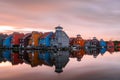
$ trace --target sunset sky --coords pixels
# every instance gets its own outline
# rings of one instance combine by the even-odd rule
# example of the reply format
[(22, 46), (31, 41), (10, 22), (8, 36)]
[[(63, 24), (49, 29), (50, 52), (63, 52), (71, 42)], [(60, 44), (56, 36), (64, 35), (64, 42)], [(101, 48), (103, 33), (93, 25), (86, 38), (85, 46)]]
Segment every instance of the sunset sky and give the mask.
[(91, 38), (95, 35), (98, 39), (102, 38), (106, 40), (120, 40), (120, 0), (0, 0), (0, 32), (5, 33), (11, 33), (15, 31), (23, 32), (38, 31), (46, 32), (47, 31), (54, 31), (54, 27), (61, 25), (70, 37), (71, 36), (76, 36), (77, 34), (81, 34), (83, 38), (88, 39), (86, 38)]

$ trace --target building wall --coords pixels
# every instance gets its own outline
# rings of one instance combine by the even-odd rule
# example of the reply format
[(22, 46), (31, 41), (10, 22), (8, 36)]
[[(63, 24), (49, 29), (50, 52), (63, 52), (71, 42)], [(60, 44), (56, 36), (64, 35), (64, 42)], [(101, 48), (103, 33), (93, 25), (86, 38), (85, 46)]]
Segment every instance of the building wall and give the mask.
[(19, 46), (20, 44), (20, 39), (25, 36), (23, 35), (25, 34), (15, 33), (14, 32), (11, 43), (13, 47), (14, 46), (16, 45)]
[(47, 46), (51, 46), (51, 37), (53, 33), (52, 32), (45, 37), (41, 39), (40, 38), (39, 44), (49, 47)]
[(11, 44), (12, 36), (10, 36), (6, 38), (3, 42), (3, 46), (9, 48), (11, 47)]
[(63, 31), (56, 31), (55, 33), (55, 37), (56, 38), (52, 39), (51, 43), (53, 46), (62, 47), (69, 47), (69, 38), (65, 32)]

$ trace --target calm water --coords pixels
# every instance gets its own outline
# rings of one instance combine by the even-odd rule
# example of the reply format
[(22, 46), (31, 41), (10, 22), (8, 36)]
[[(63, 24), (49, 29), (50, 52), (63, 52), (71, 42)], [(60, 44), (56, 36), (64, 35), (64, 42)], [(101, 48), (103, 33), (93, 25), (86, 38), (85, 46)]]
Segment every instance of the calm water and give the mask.
[[(1, 51), (0, 56), (0, 62), (1, 60), (0, 67), (0, 80), (97, 80), (120, 80), (120, 52), (116, 52), (110, 53), (106, 51), (105, 53), (101, 55), (99, 51), (99, 53), (94, 51), (91, 53), (89, 53), (83, 50), (79, 51), (73, 52), (66, 51), (50, 52), (32, 51), (21, 51), (17, 52), (11, 51)], [(7, 55), (10, 54), (10, 56)], [(60, 71), (64, 70), (63, 71), (63, 72)]]

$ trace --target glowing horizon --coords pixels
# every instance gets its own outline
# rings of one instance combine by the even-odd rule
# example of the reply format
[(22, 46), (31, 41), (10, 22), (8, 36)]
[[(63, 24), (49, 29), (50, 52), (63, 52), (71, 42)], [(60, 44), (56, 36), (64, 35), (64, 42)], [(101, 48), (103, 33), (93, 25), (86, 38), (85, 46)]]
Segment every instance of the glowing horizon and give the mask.
[[(18, 1), (14, 0), (1, 0), (0, 3), (1, 7), (0, 8), (0, 32), (4, 32), (9, 34), (15, 31), (24, 32), (24, 33), (31, 32), (31, 30), (47, 32), (48, 31), (54, 31), (54, 27), (58, 26), (59, 24), (63, 27), (65, 32), (67, 32), (68, 35), (72, 37), (77, 36), (75, 35), (80, 34), (84, 37), (83, 38), (87, 39), (95, 36), (100, 39), (101, 38), (108, 40), (112, 39), (113, 40), (120, 40), (119, 34), (120, 32), (120, 22), (119, 24), (120, 19), (119, 17), (120, 11), (120, 7), (119, 3), (120, 1), (116, 0), (92, 0), (91, 1), (87, 0), (79, 0), (72, 1), (64, 0), (60, 0), (54, 1), (56, 0), (48, 1), (50, 0), (43, 1), (33, 0), (27, 1), (29, 0), (22, 0)], [(2, 24), (3, 25), (7, 26), (11, 26), (9, 27), (3, 28)]]

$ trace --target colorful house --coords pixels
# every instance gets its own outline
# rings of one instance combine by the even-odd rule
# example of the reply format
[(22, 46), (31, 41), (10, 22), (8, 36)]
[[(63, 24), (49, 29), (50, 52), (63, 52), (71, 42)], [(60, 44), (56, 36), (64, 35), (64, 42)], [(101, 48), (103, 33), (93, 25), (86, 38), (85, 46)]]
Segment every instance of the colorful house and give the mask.
[(46, 46), (46, 47), (50, 47), (51, 45), (51, 40), (53, 33), (54, 32), (48, 32), (44, 33), (41, 37), (39, 41), (39, 45)]
[(96, 37), (93, 37), (93, 39), (90, 39), (86, 40), (85, 45), (86, 48), (95, 48), (99, 47), (99, 42)]
[(70, 46), (73, 46), (76, 38), (74, 37), (73, 37), (69, 39), (69, 42)]
[(43, 34), (40, 32), (40, 33), (36, 31), (34, 31), (33, 30), (32, 35), (30, 38), (29, 42), (29, 46), (34, 46), (35, 47), (39, 46), (39, 40)]
[(4, 39), (3, 43), (3, 47), (7, 48), (11, 48), (12, 35), (10, 35)]
[(102, 48), (106, 48), (107, 46), (107, 44), (102, 38), (99, 43), (100, 47)]
[(20, 45), (20, 38), (21, 40), (24, 36), (24, 34), (22, 33), (14, 32), (12, 36), (13, 36), (12, 39), (11, 43), (12, 47), (19, 47)]
[(23, 47), (23, 48), (28, 46), (30, 38), (32, 35), (31, 33), (29, 33), (25, 34), (25, 36), (21, 39), (20, 40), (20, 46)]
[(51, 45), (56, 47), (61, 48), (69, 47), (69, 39), (68, 35), (64, 32), (62, 27), (60, 26), (59, 26), (55, 28), (56, 30), (53, 37), (52, 37), (51, 41)]
[(82, 39), (81, 35), (78, 34), (76, 38), (70, 38), (70, 45), (73, 46), (78, 46), (82, 48), (85, 46), (85, 41), (86, 40)]
[(99, 47), (99, 42), (97, 38), (96, 37), (92, 37), (94, 38), (91, 40), (91, 47)]

